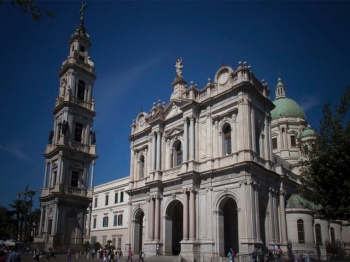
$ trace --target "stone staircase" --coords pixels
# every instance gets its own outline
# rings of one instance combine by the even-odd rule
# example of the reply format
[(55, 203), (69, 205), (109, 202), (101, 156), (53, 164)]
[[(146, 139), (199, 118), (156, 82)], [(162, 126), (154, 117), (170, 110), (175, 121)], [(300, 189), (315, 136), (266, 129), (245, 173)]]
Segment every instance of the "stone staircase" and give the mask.
[(172, 256), (165, 256), (161, 255), (157, 256), (158, 255), (155, 255), (151, 256), (146, 256), (145, 261), (146, 262), (152, 261), (153, 262), (187, 262), (184, 259), (180, 260), (180, 257), (176, 255)]

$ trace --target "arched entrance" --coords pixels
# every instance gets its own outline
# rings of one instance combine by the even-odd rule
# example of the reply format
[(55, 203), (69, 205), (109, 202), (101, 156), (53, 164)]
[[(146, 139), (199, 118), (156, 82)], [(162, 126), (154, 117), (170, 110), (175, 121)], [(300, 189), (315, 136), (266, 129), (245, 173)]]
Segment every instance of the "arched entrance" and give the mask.
[(66, 245), (81, 243), (78, 240), (82, 234), (81, 233), (81, 229), (78, 221), (76, 212), (72, 211), (69, 211), (66, 218), (66, 228), (64, 236), (64, 241)]
[(165, 224), (165, 236), (164, 251), (164, 255), (176, 255), (180, 254), (181, 250), (181, 245), (180, 243), (183, 238), (183, 206), (181, 202), (176, 200), (170, 203), (166, 211)]
[(232, 247), (237, 254), (239, 251), (239, 239), (238, 220), (238, 216), (237, 205), (234, 199), (230, 197), (226, 197), (220, 202), (219, 206), (218, 219), (219, 237), (218, 241), (219, 245), (219, 256), (225, 256), (230, 249)]
[(139, 250), (142, 250), (144, 246), (144, 213), (142, 210), (138, 210), (135, 216), (134, 225), (134, 247), (131, 249), (133, 249), (135, 254), (138, 254)]

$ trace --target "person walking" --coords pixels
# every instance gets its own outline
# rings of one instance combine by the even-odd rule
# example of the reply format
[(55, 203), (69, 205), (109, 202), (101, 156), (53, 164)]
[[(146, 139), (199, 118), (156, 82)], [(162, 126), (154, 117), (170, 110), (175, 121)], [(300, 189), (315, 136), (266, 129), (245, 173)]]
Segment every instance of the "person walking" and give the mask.
[(9, 262), (21, 262), (21, 255), (20, 257), (19, 252), (18, 254), (15, 246), (9, 256), (8, 261)]
[(127, 262), (129, 261), (129, 258), (131, 262), (132, 262), (132, 254), (133, 256), (131, 249), (132, 248), (129, 248), (128, 253), (128, 257)]
[(233, 259), (232, 256), (231, 250), (230, 250), (227, 255), (228, 259), (229, 257), (229, 262), (233, 262), (232, 259)]
[(70, 262), (71, 262), (71, 250), (72, 249), (68, 248), (67, 253), (67, 261)]

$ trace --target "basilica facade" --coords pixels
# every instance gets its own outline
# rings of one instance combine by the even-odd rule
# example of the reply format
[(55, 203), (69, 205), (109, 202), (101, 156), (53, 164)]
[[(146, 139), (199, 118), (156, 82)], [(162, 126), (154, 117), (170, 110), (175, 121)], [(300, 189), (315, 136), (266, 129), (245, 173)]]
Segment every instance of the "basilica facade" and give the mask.
[(232, 246), (238, 255), (248, 255), (256, 248), (273, 249), (277, 244), (285, 253), (289, 250), (310, 251), (321, 256), (326, 254), (324, 242), (350, 241), (350, 224), (343, 221), (325, 221), (313, 215), (307, 208), (307, 201), (298, 194), (299, 161), (303, 156), (297, 144), (299, 138), (308, 141), (315, 133), (308, 124), (305, 114), (298, 104), (286, 96), (286, 88), (279, 77), (275, 91), (275, 100), (271, 101), (267, 83), (258, 80), (246, 62), (239, 62), (236, 68), (222, 65), (204, 87), (200, 88), (191, 82), (188, 86), (183, 73), (184, 67), (182, 59), (177, 60), (172, 84), (173, 90), (167, 103), (159, 101), (152, 106), (149, 112), (140, 112), (132, 123), (130, 142), (130, 172), (129, 176), (94, 187), (94, 165), (97, 158), (93, 122), (95, 116), (93, 90), (95, 78), (94, 65), (89, 56), (90, 38), (84, 27), (83, 5), (80, 23), (69, 42), (69, 57), (63, 63), (59, 73), (60, 85), (55, 105), (53, 126), (44, 155), (46, 164), (42, 194), (40, 198), (41, 212), (39, 233), (34, 242), (43, 248), (54, 247), (63, 250), (70, 246), (79, 251), (83, 241), (106, 243), (109, 239), (117, 249), (127, 250), (131, 248), (135, 254), (142, 249), (150, 256), (158, 252), (163, 255), (179, 255), (189, 261), (209, 261), (214, 257), (223, 257)]

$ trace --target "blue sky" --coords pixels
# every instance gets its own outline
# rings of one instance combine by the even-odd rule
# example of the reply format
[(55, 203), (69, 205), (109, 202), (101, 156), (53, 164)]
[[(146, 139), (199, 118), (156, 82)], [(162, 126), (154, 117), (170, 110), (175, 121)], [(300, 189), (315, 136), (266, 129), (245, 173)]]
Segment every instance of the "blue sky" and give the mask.
[[(94, 124), (97, 135), (97, 152), (99, 156), (95, 170), (95, 185), (129, 175), (130, 145), (127, 138), (130, 134), (132, 121), (142, 109), (149, 113), (153, 103), (159, 99), (168, 104), (172, 90), (171, 83), (175, 76), (175, 61), (181, 56), (184, 64), (183, 75), (187, 82), (193, 81), (202, 89), (209, 78), (213, 79), (222, 62), (236, 70), (239, 61), (247, 61), (258, 79), (265, 79), (271, 90), (271, 100), (275, 99), (274, 91), (279, 71), (286, 88), (286, 96), (298, 102), (304, 110), (311, 126), (317, 129), (323, 104), (329, 100), (335, 103), (350, 81), (350, 2), (282, 1), (260, 2), (212, 1), (88, 1), (85, 13), (85, 26), (91, 38), (92, 44), (90, 55), (95, 64), (97, 78), (94, 88), (97, 115)], [(6, 1), (0, 7), (0, 120), (2, 124), (0, 130), (0, 205), (9, 205), (28, 183), (30, 190), (42, 188), (45, 160), (43, 156), (49, 132), (53, 127), (53, 117), (52, 110), (59, 92), (59, 79), (57, 74), (63, 61), (69, 54), (68, 40), (79, 22), (80, 1), (47, 1), (38, 3), (55, 12), (57, 18), (51, 19), (44, 16), (41, 22), (36, 22)]]

